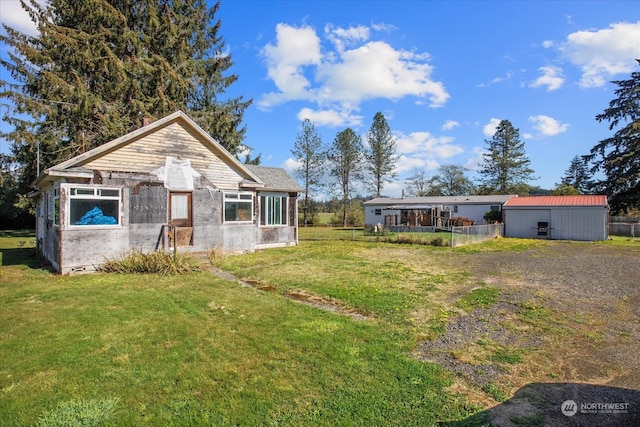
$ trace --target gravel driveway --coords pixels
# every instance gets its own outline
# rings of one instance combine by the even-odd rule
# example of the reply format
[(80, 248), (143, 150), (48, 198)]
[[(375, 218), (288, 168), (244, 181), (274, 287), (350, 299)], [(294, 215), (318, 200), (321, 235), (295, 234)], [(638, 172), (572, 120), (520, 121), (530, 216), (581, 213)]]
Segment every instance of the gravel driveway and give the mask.
[[(455, 374), (466, 395), (472, 390), (488, 390), (497, 384), (509, 400), (488, 410), (494, 423), (501, 426), (521, 425), (528, 420), (533, 425), (640, 425), (640, 245), (634, 248), (585, 243), (552, 242), (539, 248), (518, 252), (498, 253), (454, 254), (455, 262), (471, 274), (473, 280), (501, 290), (499, 301), (487, 308), (478, 308), (449, 320), (445, 334), (434, 340), (423, 342), (415, 353), (423, 360), (439, 363)], [(523, 362), (510, 364), (494, 362), (489, 357), (473, 359), (473, 352), (480, 351), (485, 341), (502, 348), (517, 349), (523, 356)], [(563, 415), (560, 406), (566, 399), (577, 402), (578, 413), (573, 416)], [(497, 404), (493, 401), (477, 393), (475, 397), (488, 407)], [(616, 411), (599, 403), (621, 403)], [(532, 313), (540, 317), (525, 318)]]

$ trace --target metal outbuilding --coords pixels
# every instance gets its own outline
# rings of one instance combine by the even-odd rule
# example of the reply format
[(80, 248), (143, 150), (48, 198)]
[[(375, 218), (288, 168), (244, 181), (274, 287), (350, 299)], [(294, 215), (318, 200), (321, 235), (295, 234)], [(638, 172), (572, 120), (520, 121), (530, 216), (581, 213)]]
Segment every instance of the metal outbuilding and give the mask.
[(502, 207), (505, 237), (534, 238), (540, 238), (560, 240), (593, 241), (608, 239), (608, 221), (609, 207), (606, 195), (573, 195), (569, 196), (534, 196), (511, 198)]

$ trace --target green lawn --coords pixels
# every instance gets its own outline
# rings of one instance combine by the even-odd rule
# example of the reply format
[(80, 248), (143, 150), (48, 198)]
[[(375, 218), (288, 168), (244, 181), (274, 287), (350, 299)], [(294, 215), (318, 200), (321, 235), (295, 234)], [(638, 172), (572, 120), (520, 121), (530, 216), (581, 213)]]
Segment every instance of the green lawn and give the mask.
[[(438, 421), (485, 422), (485, 418), (468, 416), (479, 409), (447, 388), (453, 380), (440, 366), (416, 360), (411, 354), (420, 340), (441, 333), (451, 309), (468, 310), (493, 303), (498, 297), (496, 290), (481, 283), (470, 283), (468, 274), (447, 264), (449, 253), (518, 251), (550, 244), (541, 240), (497, 239), (456, 249), (375, 241), (329, 240), (302, 240), (300, 246), (261, 251), (247, 255), (215, 258), (216, 266), (262, 286), (266, 291), (221, 279), (207, 271), (175, 276), (96, 274), (69, 276), (52, 275), (33, 256), (34, 236), (29, 232), (0, 233), (0, 426), (51, 425), (243, 425), (376, 425), (435, 425)], [(299, 293), (337, 304), (345, 311), (365, 316), (364, 321), (297, 302), (286, 296)], [(474, 288), (470, 293), (458, 295), (455, 307), (444, 310), (434, 292), (449, 289), (452, 294)], [(637, 247), (639, 240), (615, 239), (600, 244)], [(510, 363), (523, 356), (507, 353), (498, 356)], [(330, 228), (327, 232), (348, 233)]]
[[(440, 420), (462, 420), (473, 410), (462, 396), (454, 396), (445, 389), (451, 382), (442, 368), (410, 357), (417, 338), (408, 319), (409, 314), (443, 276), (421, 274), (400, 262), (369, 256), (386, 248), (375, 242), (303, 242), (300, 247), (269, 250), (249, 255), (223, 258), (219, 265), (244, 277), (253, 277), (276, 287), (274, 293), (241, 286), (205, 272), (174, 276), (96, 274), (68, 276), (52, 275), (32, 258), (33, 235), (0, 232), (1, 271), (0, 276), (0, 420), (1, 426), (50, 425), (189, 425), (433, 425)], [(331, 298), (370, 317), (358, 320), (295, 302), (282, 295), (295, 289)]]

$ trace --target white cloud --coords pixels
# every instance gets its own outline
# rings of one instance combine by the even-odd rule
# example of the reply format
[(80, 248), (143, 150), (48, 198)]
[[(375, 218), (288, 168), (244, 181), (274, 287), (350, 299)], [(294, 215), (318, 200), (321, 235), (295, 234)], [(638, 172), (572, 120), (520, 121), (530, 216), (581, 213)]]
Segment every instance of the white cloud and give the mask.
[(400, 155), (396, 170), (397, 173), (401, 173), (411, 171), (416, 169), (435, 170), (441, 165), (437, 160), (433, 159), (426, 158), (413, 156), (404, 155)]
[(335, 27), (331, 24), (327, 24), (324, 31), (328, 40), (331, 41), (339, 52), (344, 51), (345, 47), (356, 45), (359, 42), (368, 40), (370, 36), (370, 29), (365, 26), (350, 27), (348, 28)]
[(420, 157), (436, 159), (437, 158), (444, 159), (452, 157), (461, 153), (464, 151), (462, 147), (452, 144), (454, 138), (450, 137), (436, 137), (427, 132), (414, 132), (407, 135), (400, 133), (396, 133), (397, 151), (402, 154), (411, 154), (415, 157)]
[(495, 133), (498, 126), (501, 121), (501, 119), (493, 118), (483, 127), (483, 134), (487, 137), (492, 137)]
[(569, 124), (564, 124), (551, 117), (544, 115), (540, 115), (536, 116), (530, 116), (529, 120), (532, 124), (535, 130), (539, 133), (544, 136), (553, 136), (565, 132), (569, 128)]
[(333, 127), (350, 126), (356, 127), (362, 125), (363, 121), (363, 117), (359, 115), (355, 115), (349, 110), (342, 111), (330, 110), (313, 110), (309, 108), (303, 108), (298, 112), (297, 117), (300, 121), (308, 119), (313, 123), (320, 126), (324, 125)]
[(289, 172), (291, 172), (297, 169), (301, 166), (300, 162), (292, 158), (287, 158), (282, 166), (282, 167)]
[(431, 108), (444, 105), (450, 97), (442, 83), (432, 79), (433, 67), (428, 63), (429, 54), (396, 49), (383, 41), (366, 41), (370, 35), (369, 28), (360, 26), (344, 29), (327, 25), (324, 36), (334, 45), (332, 50), (322, 50), (321, 41), (315, 30), (307, 26), (298, 28), (285, 24), (278, 24), (276, 28), (276, 42), (265, 46), (262, 51), (268, 70), (268, 76), (275, 84), (277, 91), (264, 94), (258, 102), (259, 107), (266, 108), (292, 100), (301, 100), (316, 103), (323, 109), (357, 110), (361, 102), (369, 99), (382, 98), (396, 100), (409, 96), (429, 100)]
[(441, 129), (446, 131), (451, 130), (456, 127), (460, 126), (460, 125), (457, 121), (451, 120), (446, 120)]
[(614, 76), (620, 74), (627, 74), (635, 70), (637, 66), (636, 58), (640, 58), (640, 21), (633, 23), (615, 23), (604, 29), (579, 31), (570, 34), (560, 48), (565, 57), (573, 64), (580, 67), (582, 71), (580, 85), (585, 88), (602, 86)]
[(304, 74), (304, 67), (319, 64), (321, 60), (320, 41), (313, 28), (306, 26), (299, 28), (280, 23), (276, 27), (276, 45), (268, 44), (263, 48), (262, 53), (266, 59), (268, 71), (268, 77), (272, 79), (279, 92), (266, 94), (261, 103), (263, 107), (291, 100), (312, 98), (313, 96), (310, 90), (310, 82)]
[(554, 46), (554, 42), (549, 40), (546, 40), (542, 42), (542, 46), (545, 48), (550, 48)]
[(564, 78), (562, 75), (562, 69), (558, 67), (554, 66), (544, 66), (537, 69), (542, 72), (542, 76), (535, 80), (530, 86), (535, 88), (540, 87), (546, 87), (546, 91), (549, 92), (560, 88), (564, 82)]
[[(0, 21), (8, 26), (28, 35), (37, 35), (38, 33), (36, 26), (30, 18), (28, 14), (22, 7), (19, 0), (0, 0)], [(45, 6), (46, 0), (37, 0), (37, 3)]]

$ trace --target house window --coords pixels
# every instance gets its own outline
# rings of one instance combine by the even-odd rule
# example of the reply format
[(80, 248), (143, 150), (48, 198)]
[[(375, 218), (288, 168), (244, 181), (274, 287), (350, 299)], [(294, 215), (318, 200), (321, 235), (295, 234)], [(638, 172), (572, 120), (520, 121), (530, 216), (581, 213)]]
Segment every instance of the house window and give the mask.
[(287, 195), (260, 195), (260, 224), (266, 226), (287, 225)]
[(491, 207), (490, 205), (490, 211), (500, 211), (500, 206), (496, 205), (492, 205)]
[(458, 206), (456, 205), (453, 206), (453, 211), (454, 213), (458, 213)]
[(382, 209), (378, 208), (374, 210), (374, 215), (379, 216), (382, 214)]
[(224, 198), (224, 222), (248, 222), (252, 221), (253, 203), (253, 197), (252, 193), (225, 193)]
[(68, 209), (68, 222), (70, 226), (119, 226), (121, 214), (121, 190), (117, 188), (83, 187), (69, 186)]

